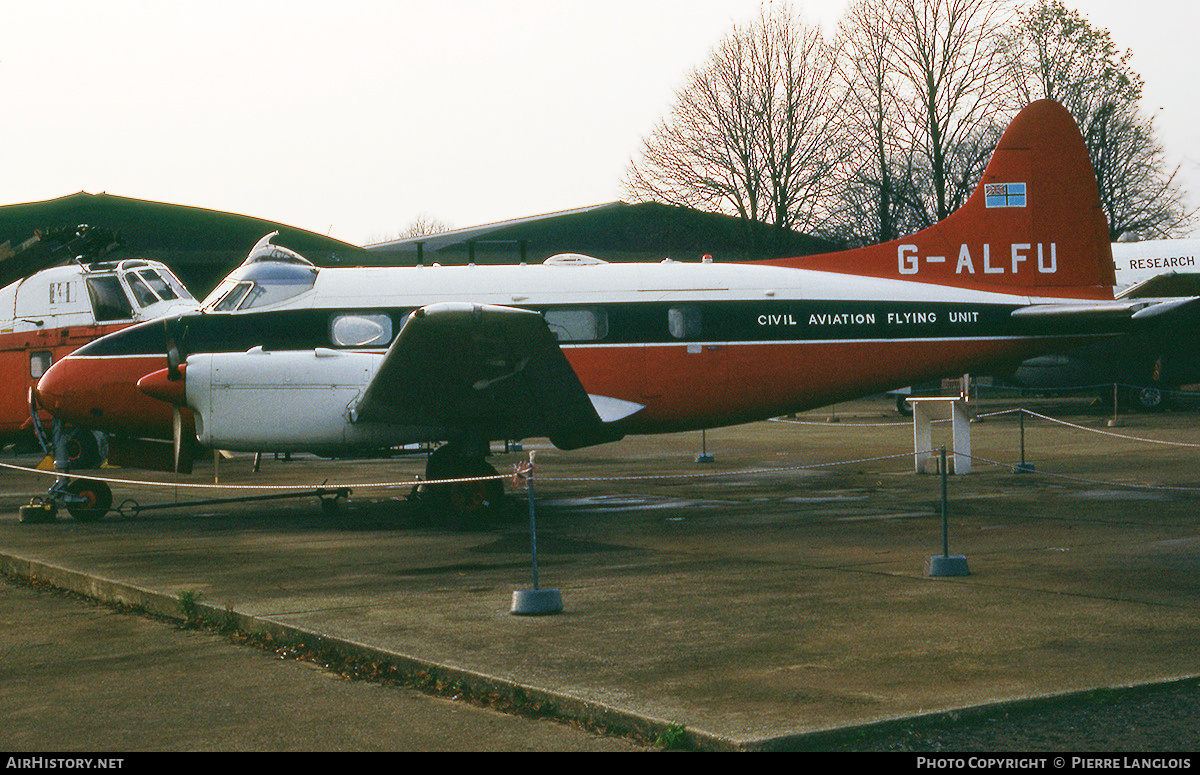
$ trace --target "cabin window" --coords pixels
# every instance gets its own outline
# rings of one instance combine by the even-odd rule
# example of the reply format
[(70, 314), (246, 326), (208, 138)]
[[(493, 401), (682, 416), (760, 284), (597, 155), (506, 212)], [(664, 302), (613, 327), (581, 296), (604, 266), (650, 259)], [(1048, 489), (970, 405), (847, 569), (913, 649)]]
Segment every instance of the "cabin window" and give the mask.
[(52, 355), (50, 351), (36, 351), (30, 353), (30, 376), (35, 379), (40, 379), (49, 368), (52, 362)]
[(605, 310), (598, 308), (565, 308), (545, 311), (544, 318), (559, 342), (597, 341), (607, 336), (608, 330), (608, 320)]
[(331, 321), (330, 330), (332, 343), (337, 346), (366, 346), (370, 345), (381, 346), (385, 345), (392, 339), (392, 322), (389, 315), (381, 313), (347, 313), (335, 315)]
[(668, 308), (668, 325), (671, 336), (676, 339), (683, 340), (690, 340), (699, 339), (701, 332), (701, 313), (699, 307), (689, 305), (672, 307)]
[(133, 309), (116, 276), (87, 277), (86, 282), (94, 315), (98, 323), (116, 320), (127, 320), (133, 318)]

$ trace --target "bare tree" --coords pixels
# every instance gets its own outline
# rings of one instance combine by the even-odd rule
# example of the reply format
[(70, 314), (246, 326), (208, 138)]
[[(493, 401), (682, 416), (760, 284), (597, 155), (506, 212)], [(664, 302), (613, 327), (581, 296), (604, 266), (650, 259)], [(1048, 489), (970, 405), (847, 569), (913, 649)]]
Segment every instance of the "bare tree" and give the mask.
[[(887, 0), (893, 59), (912, 103), (911, 140), (924, 156), (933, 193), (934, 221), (943, 219), (970, 194), (981, 170), (979, 148), (998, 123), (997, 117), (1012, 105), (1007, 91), (1011, 83), (1005, 61), (1007, 12), (1006, 0)], [(963, 181), (972, 181), (964, 192)]]
[(367, 239), (367, 244), (377, 244), (399, 240), (412, 239), (450, 231), (454, 228), (449, 224), (427, 213), (422, 212), (410, 221), (406, 227), (399, 232), (380, 235), (373, 235)]
[(853, 246), (889, 240), (931, 225), (961, 206), (974, 190), (999, 136), (1000, 117), (1010, 108), (1003, 57), (1006, 0), (857, 0), (840, 22), (838, 42), (838, 72), (846, 92), (843, 145), (850, 150), (847, 163), (838, 170), (839, 185), (819, 230), (825, 237)]
[(771, 208), (771, 223), (779, 227), (805, 227), (811, 225), (815, 204), (826, 196), (831, 187), (831, 172), (840, 160), (836, 138), (840, 132), (837, 125), (843, 115), (839, 104), (843, 94), (832, 77), (834, 64), (832, 51), (827, 47), (818, 28), (799, 25), (786, 10), (764, 18), (758, 38), (761, 48), (755, 61), (756, 75), (753, 93), (758, 105), (755, 115), (760, 119), (767, 195)]
[(714, 50), (707, 64), (693, 72), (676, 96), (676, 105), (645, 141), (640, 160), (631, 163), (624, 184), (633, 199), (663, 202), (736, 215), (745, 222), (749, 253), (758, 253), (753, 221), (790, 229), (809, 215), (812, 201), (820, 196), (829, 182), (834, 149), (832, 125), (837, 119), (829, 53), (818, 28), (803, 26), (786, 5), (765, 13), (752, 25), (736, 27)]
[(411, 221), (399, 235), (400, 239), (421, 237), (450, 231), (452, 227), (447, 223), (427, 213), (420, 213)]
[(1144, 82), (1129, 66), (1132, 51), (1119, 52), (1108, 31), (1094, 27), (1079, 13), (1065, 7), (1061, 0), (1040, 0), (1019, 14), (1011, 36), (1013, 80), (1025, 101), (1050, 97), (1068, 108), (1081, 128), (1097, 177), (1102, 204), (1108, 218), (1111, 238), (1115, 241), (1126, 233), (1149, 237), (1176, 236), (1189, 230), (1192, 219), (1183, 202), (1183, 194), (1174, 183), (1178, 168), (1168, 172), (1161, 146), (1154, 137), (1152, 119), (1142, 119), (1138, 106)]
[(856, 149), (844, 156), (845, 163), (838, 171), (838, 184), (830, 203), (825, 206), (820, 230), (829, 238), (848, 245), (860, 245), (889, 240), (897, 236), (903, 225), (913, 160), (911, 144), (896, 143), (903, 109), (899, 96), (900, 73), (893, 64), (890, 35), (891, 19), (886, 6), (874, 0), (859, 0), (847, 10), (840, 24), (836, 46), (836, 73), (844, 91), (843, 147)]

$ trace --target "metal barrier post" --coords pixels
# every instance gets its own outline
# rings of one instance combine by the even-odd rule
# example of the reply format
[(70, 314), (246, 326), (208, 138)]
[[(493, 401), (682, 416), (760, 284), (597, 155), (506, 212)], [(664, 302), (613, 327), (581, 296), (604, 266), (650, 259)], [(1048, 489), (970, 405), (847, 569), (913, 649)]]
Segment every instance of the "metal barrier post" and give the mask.
[(947, 466), (946, 449), (943, 445), (940, 449), (942, 539), (943, 547), (942, 556), (931, 556), (926, 559), (924, 572), (926, 576), (964, 576), (969, 574), (966, 558), (962, 555), (950, 556), (948, 552), (948, 529)]
[(534, 485), (535, 471), (534, 459), (535, 451), (530, 450), (529, 462), (526, 474), (526, 483), (529, 505), (529, 516), (532, 562), (533, 589), (513, 591), (512, 598), (511, 613), (515, 615), (540, 615), (560, 613), (563, 609), (561, 595), (558, 589), (543, 590), (539, 588)]

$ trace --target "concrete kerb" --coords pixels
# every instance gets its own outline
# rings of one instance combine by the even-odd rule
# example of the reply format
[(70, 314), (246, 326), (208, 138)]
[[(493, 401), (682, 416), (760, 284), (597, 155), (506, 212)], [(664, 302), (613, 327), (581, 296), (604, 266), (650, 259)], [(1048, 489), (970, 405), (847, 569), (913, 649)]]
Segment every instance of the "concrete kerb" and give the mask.
[[(922, 729), (953, 721), (985, 717), (996, 712), (1033, 712), (1056, 703), (1082, 700), (1111, 693), (1155, 689), (1185, 681), (1200, 681), (1200, 675), (1179, 676), (1170, 680), (1017, 699), (838, 728), (822, 729), (770, 738), (735, 740), (667, 721), (636, 714), (561, 693), (373, 647), (196, 600), (192, 615), (219, 628), (230, 625), (242, 633), (269, 636), (275, 646), (302, 645), (316, 651), (329, 648), (344, 658), (358, 658), (393, 665), (408, 685), (445, 696), (448, 687), (465, 698), (503, 698), (517, 707), (538, 708), (532, 715), (585, 726), (595, 731), (649, 741), (663, 740), (673, 736), (683, 748), (702, 751), (755, 752), (820, 750), (838, 744), (898, 730)], [(36, 560), (0, 553), (0, 573), (97, 601), (102, 604), (124, 606), (166, 619), (187, 622), (180, 598)]]
[[(579, 724), (600, 733), (619, 735), (650, 742), (674, 737), (691, 750), (720, 751), (758, 750), (763, 742), (740, 742), (663, 720), (632, 713), (562, 693), (374, 647), (208, 603), (198, 600), (189, 601), (191, 618), (210, 624), (216, 630), (235, 630), (248, 636), (267, 636), (276, 647), (301, 646), (316, 652), (334, 651), (341, 659), (362, 659), (395, 667), (389, 677), (418, 689), (444, 695), (448, 688), (465, 699), (477, 698), (484, 705), (488, 699), (501, 699), (519, 712), (543, 718)], [(0, 574), (74, 594), (108, 605), (118, 605), (182, 623), (189, 621), (179, 598), (36, 560), (0, 553)]]

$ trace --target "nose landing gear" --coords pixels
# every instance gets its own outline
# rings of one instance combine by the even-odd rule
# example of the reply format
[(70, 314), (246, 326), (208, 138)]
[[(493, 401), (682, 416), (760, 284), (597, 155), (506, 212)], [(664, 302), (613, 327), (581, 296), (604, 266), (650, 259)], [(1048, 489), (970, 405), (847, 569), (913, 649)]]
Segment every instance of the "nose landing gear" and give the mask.
[(35, 498), (27, 505), (19, 508), (19, 521), (23, 523), (38, 522), (49, 522), (55, 520), (59, 507), (65, 507), (70, 515), (77, 521), (90, 522), (99, 520), (108, 512), (112, 504), (112, 491), (105, 482), (92, 479), (60, 477), (44, 496)]

